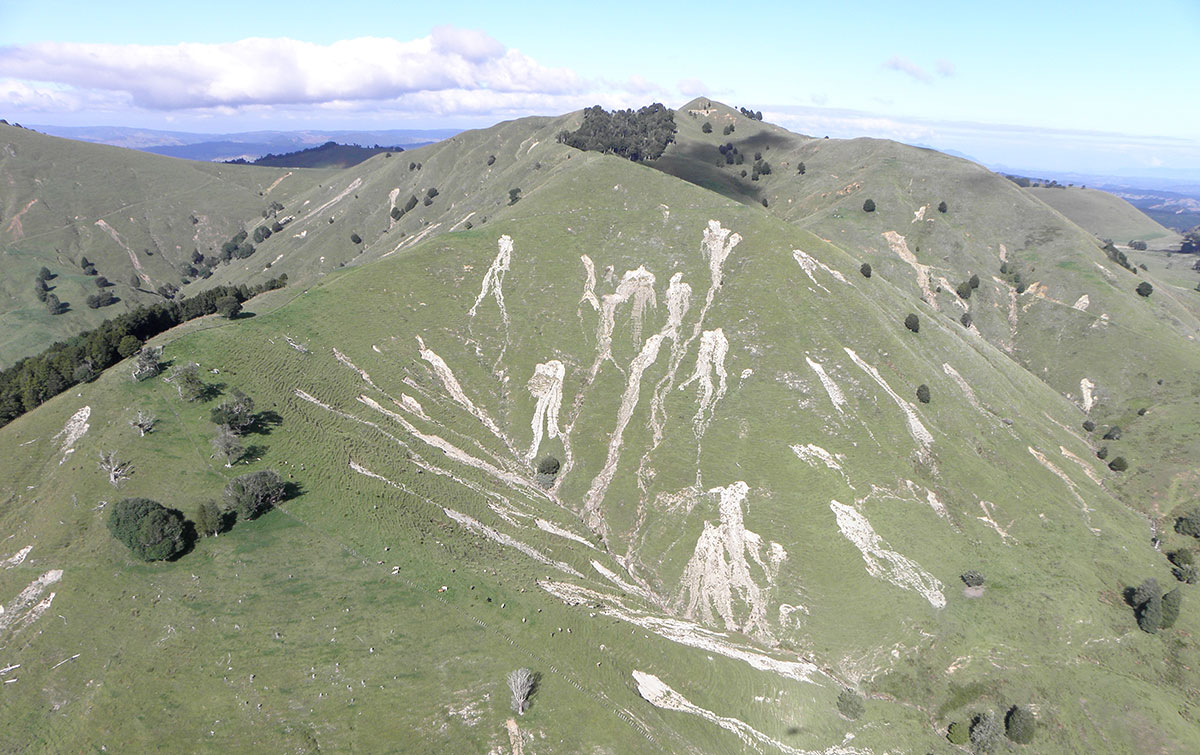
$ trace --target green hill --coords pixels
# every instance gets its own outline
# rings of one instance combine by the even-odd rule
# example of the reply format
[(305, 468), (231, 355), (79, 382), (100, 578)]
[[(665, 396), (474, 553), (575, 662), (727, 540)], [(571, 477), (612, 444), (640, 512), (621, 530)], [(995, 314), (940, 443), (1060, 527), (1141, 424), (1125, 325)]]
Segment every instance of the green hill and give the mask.
[[(948, 751), (947, 726), (1028, 704), (1038, 720), (1035, 751), (1191, 751), (1198, 740), (1186, 699), (1197, 686), (1196, 612), (1189, 585), (1177, 625), (1143, 633), (1122, 593), (1150, 576), (1169, 589), (1176, 584), (1163, 553), (1192, 541), (1170, 529), (1200, 481), (1185, 472), (1198, 414), (1189, 379), (1200, 365), (1183, 293), (1157, 283), (1149, 299), (1133, 293), (1138, 277), (1109, 260), (1091, 236), (1004, 179), (951, 157), (877, 141), (809, 140), (730, 112), (731, 135), (680, 112), (678, 142), (653, 168), (555, 143), (581, 116), (514, 121), (331, 175), (282, 202), (292, 219), (245, 260), (220, 266), (204, 284), (288, 272), (293, 284), (250, 301), (253, 317), (196, 320), (156, 339), (171, 365), (196, 362), (208, 396), (188, 403), (175, 383), (130, 381), (127, 361), (0, 429), (0, 564), (1, 743), (44, 751), (153, 748), (298, 750), (827, 752)], [(151, 497), (193, 518), (235, 475), (271, 467), (292, 487), (276, 510), (195, 544), (175, 562), (139, 563), (107, 532), (106, 513), (122, 497)], [(229, 468), (213, 455), (211, 411), (236, 388), (251, 396), (259, 413), (241, 459)], [(739, 135), (773, 165), (755, 183), (716, 165), (717, 147)], [(528, 713), (512, 714), (504, 676), (522, 666), (542, 674)], [(1109, 424), (1123, 427), (1107, 458), (1129, 457), (1124, 475), (1094, 457)], [(965, 303), (974, 325), (964, 328), (953, 288), (975, 270), (982, 280)], [(104, 451), (132, 465), (117, 490), (96, 463)], [(866, 701), (856, 720), (838, 711), (845, 688)], [(141, 409), (160, 421), (144, 438), (129, 423)], [(394, 221), (391, 208), (439, 190)], [(959, 575), (979, 570), (987, 582), (968, 590)], [(560, 462), (556, 473), (537, 471), (546, 455)], [(1023, 294), (1000, 264), (1022, 271)]]
[(1144, 241), (1156, 248), (1179, 247), (1180, 234), (1157, 223), (1125, 200), (1103, 191), (1084, 188), (1051, 188), (1039, 187), (1026, 190), (1067, 217), (1072, 222), (1099, 237), (1110, 239), (1123, 245), (1130, 241)]

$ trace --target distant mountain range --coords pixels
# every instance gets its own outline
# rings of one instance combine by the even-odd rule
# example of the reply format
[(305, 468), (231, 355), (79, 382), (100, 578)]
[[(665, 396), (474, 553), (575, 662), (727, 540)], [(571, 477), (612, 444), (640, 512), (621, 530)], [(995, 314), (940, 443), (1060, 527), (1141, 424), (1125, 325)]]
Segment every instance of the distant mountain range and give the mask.
[(327, 131), (263, 131), (213, 134), (122, 127), (92, 126), (78, 127), (30, 125), (31, 129), (52, 135), (82, 141), (124, 147), (184, 159), (208, 161), (223, 161), (241, 159), (252, 161), (269, 154), (287, 153), (313, 147), (332, 141), (339, 144), (369, 147), (377, 145), (396, 146), (406, 149), (436, 142), (459, 133), (458, 129), (405, 129), (370, 131), (331, 130)]

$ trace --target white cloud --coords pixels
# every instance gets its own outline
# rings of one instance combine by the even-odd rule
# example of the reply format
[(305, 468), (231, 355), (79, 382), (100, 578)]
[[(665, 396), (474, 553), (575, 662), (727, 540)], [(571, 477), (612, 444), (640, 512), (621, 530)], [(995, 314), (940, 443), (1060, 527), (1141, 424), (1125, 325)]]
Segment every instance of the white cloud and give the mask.
[(952, 76), (956, 73), (956, 69), (954, 65), (951, 61), (944, 59), (939, 59), (935, 64), (936, 70), (939, 75), (944, 77), (948, 77)]
[(258, 105), (312, 105), (337, 102), (385, 102), (424, 92), (484, 93), (488, 95), (530, 94), (569, 97), (585, 93), (593, 87), (569, 69), (546, 67), (515, 49), (509, 49), (482, 31), (445, 26), (434, 29), (430, 36), (408, 41), (367, 37), (321, 45), (283, 38), (254, 38), (219, 44), (187, 43), (167, 46), (64, 43), (39, 43), (0, 47), (0, 76), (9, 77), (8, 87), (0, 94), (10, 103), (37, 105), (45, 109), (61, 109), (73, 102), (104, 100), (150, 110), (237, 108)]
[(709, 94), (711, 91), (704, 82), (697, 78), (686, 78), (677, 82), (676, 89), (683, 95), (689, 97), (694, 97)]
[(895, 54), (882, 64), (884, 68), (897, 71), (905, 74), (915, 79), (923, 82), (927, 82), (931, 81), (932, 77), (927, 71), (912, 61)]

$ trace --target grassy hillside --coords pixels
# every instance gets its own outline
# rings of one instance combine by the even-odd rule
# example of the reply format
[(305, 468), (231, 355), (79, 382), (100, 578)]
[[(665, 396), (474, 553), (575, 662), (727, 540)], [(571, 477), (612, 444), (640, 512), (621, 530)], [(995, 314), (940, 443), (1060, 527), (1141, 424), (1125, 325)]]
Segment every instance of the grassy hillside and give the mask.
[(1074, 223), (1101, 238), (1111, 239), (1118, 244), (1124, 245), (1133, 240), (1144, 241), (1154, 248), (1179, 247), (1180, 235), (1175, 231), (1164, 227), (1124, 200), (1106, 192), (1093, 189), (1069, 187), (1064, 189), (1039, 187), (1025, 190), (1061, 213)]
[[(1062, 395), (1063, 376), (1029, 366), (1047, 345), (1021, 331), (1010, 345), (989, 325), (965, 329), (944, 293), (923, 300), (911, 266), (897, 264), (881, 233), (898, 227), (901, 168), (851, 142), (877, 170), (878, 215), (838, 225), (846, 208), (766, 175), (770, 207), (733, 201), (650, 168), (552, 143), (564, 120), (529, 119), (359, 166), (290, 201), (298, 217), (251, 257), (316, 282), (269, 297), (254, 318), (196, 323), (160, 338), (172, 363), (197, 362), (213, 387), (245, 390), (270, 417), (245, 460), (228, 469), (212, 457), (209, 402), (186, 403), (162, 380), (133, 384), (125, 364), (0, 429), (0, 532), (6, 617), (0, 644), (4, 681), (0, 741), (47, 750), (119, 748), (496, 751), (950, 751), (945, 727), (982, 711), (1029, 703), (1040, 721), (1036, 751), (1190, 751), (1198, 744), (1188, 700), (1198, 686), (1193, 594), (1174, 630), (1141, 633), (1121, 591), (1151, 576), (1174, 583), (1147, 520), (1113, 497), (1122, 479), (1096, 459), (1078, 407)], [(198, 543), (175, 563), (135, 564), (104, 527), (105, 508), (119, 497), (143, 494), (193, 514), (236, 473), (272, 467), (296, 487), (275, 512)], [(1086, 272), (1116, 331), (1172, 346), (1191, 326), (1163, 297), (1131, 299), (1104, 274)], [(1163, 392), (1178, 403), (1196, 356), (1185, 343), (1174, 356), (1150, 349), (1143, 365), (1106, 369), (1115, 391), (1145, 390), (1134, 372), (1173, 368)], [(1159, 424), (1153, 413), (1126, 422), (1125, 447), (1174, 448), (1195, 430), (1188, 423)], [(543, 674), (530, 712), (510, 713), (503, 675), (521, 665)], [(981, 264), (997, 233), (956, 208), (954, 240), (984, 236), (958, 253)], [(116, 451), (135, 471), (119, 492), (95, 468), (99, 451)], [(392, 201), (434, 186), (440, 194), (391, 225)], [(842, 717), (835, 701), (846, 687), (865, 696), (862, 718)], [(1017, 321), (1043, 326), (1055, 309), (1034, 295)], [(797, 143), (822, 177), (834, 142)], [(138, 408), (154, 411), (161, 427), (142, 439), (127, 423)], [(538, 481), (534, 462), (548, 454), (562, 461), (556, 477)], [(966, 593), (958, 576), (974, 568), (988, 577), (984, 590)], [(28, 605), (54, 591), (53, 601), (34, 617)], [(1104, 392), (1106, 412), (1133, 400)], [(934, 197), (964, 180), (944, 173)], [(10, 598), (41, 577), (32, 600)], [(1044, 267), (1035, 244), (1018, 258)], [(919, 333), (903, 327), (906, 313), (919, 314)], [(1060, 326), (1067, 343), (1092, 336)]]

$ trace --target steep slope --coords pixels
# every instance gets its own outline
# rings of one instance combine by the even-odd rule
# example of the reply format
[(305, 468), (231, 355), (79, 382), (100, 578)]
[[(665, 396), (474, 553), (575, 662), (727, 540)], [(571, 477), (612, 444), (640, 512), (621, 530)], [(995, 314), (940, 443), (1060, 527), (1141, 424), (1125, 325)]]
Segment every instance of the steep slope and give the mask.
[(1159, 224), (1125, 200), (1107, 192), (1093, 189), (1069, 187), (1061, 188), (1031, 187), (1027, 191), (1062, 214), (1074, 223), (1101, 238), (1111, 239), (1118, 244), (1123, 245), (1132, 240), (1145, 241), (1154, 248), (1178, 248), (1181, 239), (1180, 234)]
[[(1, 429), (4, 557), (32, 545), (0, 581), (4, 596), (54, 590), (52, 610), (4, 628), (2, 666), (21, 665), (1, 702), (5, 742), (36, 742), (47, 749), (256, 746), (266, 749), (538, 750), (868, 752), (936, 747), (950, 721), (1024, 701), (1037, 706), (1042, 750), (1187, 750), (1196, 747), (1195, 725), (1178, 700), (1196, 682), (1195, 613), (1185, 610), (1176, 633), (1140, 634), (1119, 591), (1151, 574), (1169, 582), (1165, 561), (1149, 544), (1149, 526), (1105, 490), (1114, 480), (1077, 431), (1079, 410), (989, 341), (922, 302), (910, 276), (860, 276), (861, 250), (642, 166), (546, 144), (544, 182), (511, 207), (499, 178), (441, 213), (461, 229), (407, 243), (364, 233), (379, 259), (312, 287), (272, 313), (166, 336), (168, 359), (201, 363), (207, 381), (244, 389), (278, 417), (279, 429), (256, 439), (252, 468), (276, 466), (300, 488), (276, 512), (208, 541), (174, 563), (136, 566), (105, 531), (102, 501), (116, 498), (92, 461), (100, 450), (117, 450), (136, 470), (120, 495), (148, 495), (192, 511), (233, 473), (210, 458), (207, 405), (182, 403), (168, 383), (132, 384), (121, 367)], [(520, 665), (544, 674), (531, 712), (508, 721), (503, 674)], [(845, 686), (867, 695), (867, 715), (854, 723), (839, 716), (835, 702)], [(163, 417), (161, 430), (139, 439), (125, 421), (140, 406)], [(956, 579), (973, 567), (989, 577), (985, 592), (965, 594)], [(533, 462), (548, 454), (563, 462), (552, 482), (536, 475)], [(429, 156), (425, 165), (452, 172), (449, 152)], [(468, 211), (489, 215), (488, 223), (463, 231)], [(903, 328), (907, 311), (921, 312), (920, 333)], [(299, 230), (326, 231), (325, 209)], [(528, 146), (508, 142), (506, 154), (528, 160)]]
[[(1095, 237), (1008, 180), (968, 161), (887, 141), (812, 139), (749, 119), (717, 103), (698, 99), (678, 110), (679, 138), (656, 167), (704, 186), (717, 182), (707, 175), (717, 171), (737, 191), (726, 192), (748, 204), (766, 202), (768, 211), (841, 246), (884, 278), (923, 300), (923, 315), (940, 317), (950, 328), (968, 314), (971, 328), (1082, 409), (1086, 418), (1103, 427), (1118, 425), (1125, 430), (1121, 443), (1092, 442), (1128, 457), (1132, 471), (1118, 483), (1128, 504), (1162, 516), (1200, 496), (1190, 459), (1194, 428), (1190, 419), (1200, 414), (1189, 377), (1200, 367), (1200, 323), (1195, 292), (1175, 279), (1129, 271), (1107, 257)], [(745, 157), (745, 164), (716, 166), (719, 145), (732, 142)], [(771, 173), (742, 178), (739, 171), (752, 167), (757, 153), (772, 165)], [(965, 300), (955, 291), (975, 274), (980, 283)], [(1154, 295), (1145, 299), (1134, 292), (1144, 277), (1154, 285)], [(733, 124), (735, 132), (725, 137), (721, 123)], [(714, 124), (711, 134), (701, 131), (705, 120)], [(863, 210), (867, 200), (874, 202), (874, 211)]]
[[(285, 170), (195, 163), (52, 137), (12, 126), (0, 125), (0, 246), (0, 364), (4, 366), (131, 307), (163, 300), (156, 290), (163, 285), (181, 286), (196, 252), (211, 254), (245, 225), (250, 225), (273, 200), (288, 204), (294, 190), (306, 189), (319, 172), (302, 178)], [(56, 276), (48, 282), (54, 295), (71, 306), (68, 312), (53, 316), (35, 296), (34, 279), (43, 265)], [(93, 263), (99, 276), (107, 277), (118, 304), (89, 310), (85, 299), (99, 292), (93, 276), (86, 275), (80, 264), (83, 257)]]

